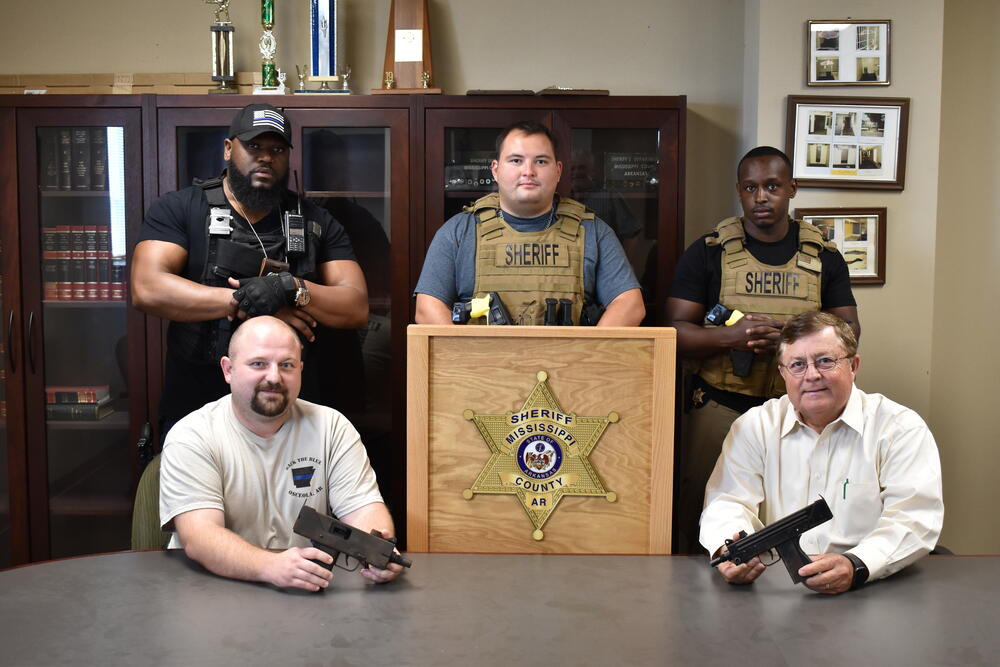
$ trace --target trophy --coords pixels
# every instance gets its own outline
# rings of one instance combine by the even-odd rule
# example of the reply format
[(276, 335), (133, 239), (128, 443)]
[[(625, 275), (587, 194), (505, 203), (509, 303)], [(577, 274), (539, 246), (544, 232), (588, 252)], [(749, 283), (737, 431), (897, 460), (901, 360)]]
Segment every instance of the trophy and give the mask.
[(254, 94), (274, 94), (278, 92), (277, 68), (274, 59), (276, 51), (276, 40), (272, 31), (274, 24), (274, 0), (261, 0), (261, 17), (263, 32), (259, 42), (259, 49), (262, 55), (261, 86), (255, 87)]
[[(340, 0), (310, 0), (310, 48), (311, 58), (309, 80), (321, 82), (319, 89), (305, 89), (304, 84), (295, 93), (317, 93), (350, 94), (346, 77), (337, 74), (342, 69), (343, 45), (340, 15)], [(330, 86), (330, 82), (340, 82), (341, 86), (335, 89)]]
[(218, 87), (209, 91), (211, 93), (238, 93), (237, 89), (229, 84), (235, 80), (233, 54), (234, 30), (228, 10), (230, 0), (205, 0), (206, 4), (216, 4), (215, 15), (215, 24), (210, 27), (212, 43), (212, 80), (219, 83)]
[(391, 0), (389, 22), (381, 87), (370, 90), (372, 94), (441, 94), (442, 90), (434, 86), (434, 77), (431, 59), (428, 0)]

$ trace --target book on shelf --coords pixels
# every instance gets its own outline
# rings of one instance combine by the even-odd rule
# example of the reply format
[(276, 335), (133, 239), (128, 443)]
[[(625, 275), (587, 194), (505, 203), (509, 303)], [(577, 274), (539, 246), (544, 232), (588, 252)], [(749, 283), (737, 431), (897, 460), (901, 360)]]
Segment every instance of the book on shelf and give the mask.
[(99, 297), (99, 290), (98, 286), (99, 278), (97, 244), (97, 225), (87, 225), (83, 227), (84, 233), (84, 277), (85, 299), (89, 301), (96, 301)]
[(91, 189), (91, 159), (90, 130), (86, 127), (74, 127), (72, 131), (72, 162), (71, 179), (72, 189), (85, 191)]
[(43, 284), (43, 300), (50, 301), (59, 300), (59, 254), (57, 250), (57, 237), (58, 231), (57, 227), (43, 227), (42, 232), (42, 262)]
[(110, 300), (111, 290), (111, 283), (110, 230), (109, 224), (96, 227), (96, 238), (97, 270), (98, 274), (97, 281), (98, 300), (105, 301)]
[(125, 300), (125, 283), (126, 267), (124, 258), (111, 259), (110, 274), (110, 300)]
[(62, 190), (72, 190), (72, 140), (70, 128), (58, 128), (59, 168), (59, 188)]
[(106, 402), (110, 401), (110, 385), (80, 385), (78, 386), (49, 386), (45, 387), (47, 404), (88, 404)]
[(101, 420), (113, 413), (114, 409), (110, 396), (93, 403), (60, 403), (46, 404), (46, 413), (47, 419), (57, 421), (96, 421)]
[(55, 227), (56, 244), (57, 290), (58, 300), (73, 300), (73, 287), (71, 275), (71, 230), (69, 225), (59, 225)]
[(59, 132), (57, 128), (47, 127), (38, 128), (39, 150), (40, 186), (41, 190), (60, 190), (60, 157)]
[(107, 189), (107, 130), (103, 127), (92, 127), (90, 131), (91, 155), (91, 190), (103, 191)]
[(83, 225), (72, 225), (70, 229), (70, 264), (71, 300), (81, 301), (86, 299), (85, 274), (85, 230)]

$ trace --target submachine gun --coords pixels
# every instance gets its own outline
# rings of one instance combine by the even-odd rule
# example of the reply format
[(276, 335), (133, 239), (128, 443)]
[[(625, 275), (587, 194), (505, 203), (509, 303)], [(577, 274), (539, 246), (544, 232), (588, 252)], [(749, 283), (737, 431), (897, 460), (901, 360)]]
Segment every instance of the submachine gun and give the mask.
[(394, 551), (395, 538), (383, 538), (380, 532), (376, 530), (366, 533), (336, 519), (320, 513), (308, 506), (302, 506), (293, 528), (295, 533), (310, 539), (312, 546), (325, 552), (332, 556), (334, 560), (332, 564), (318, 563), (329, 569), (334, 565), (348, 571), (355, 571), (361, 563), (386, 570), (389, 563), (395, 563), (408, 568), (412, 565), (411, 561)]
[(740, 531), (740, 539), (734, 541), (730, 539), (725, 540), (726, 551), (710, 561), (710, 567), (716, 567), (723, 562), (730, 561), (737, 565), (744, 564), (756, 556), (775, 549), (795, 584), (802, 582), (806, 578), (797, 574), (799, 569), (812, 561), (810, 557), (803, 552), (799, 544), (799, 535), (833, 518), (832, 513), (825, 499), (821, 497), (817, 501), (765, 527), (759, 531), (749, 535), (744, 531)]

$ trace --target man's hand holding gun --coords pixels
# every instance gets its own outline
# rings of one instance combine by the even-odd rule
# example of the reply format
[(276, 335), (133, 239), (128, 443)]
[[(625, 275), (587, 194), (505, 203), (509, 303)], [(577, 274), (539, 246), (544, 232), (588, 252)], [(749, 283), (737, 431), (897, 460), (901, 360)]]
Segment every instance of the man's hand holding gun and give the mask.
[(710, 565), (717, 568), (729, 584), (750, 584), (762, 574), (766, 566), (761, 560), (760, 555), (774, 550), (785, 565), (794, 583), (802, 583), (815, 592), (827, 594), (841, 593), (852, 588), (855, 569), (854, 564), (848, 557), (841, 554), (829, 553), (811, 557), (804, 553), (799, 545), (799, 536), (804, 532), (831, 519), (832, 514), (825, 500), (821, 498), (812, 504), (749, 535), (741, 531), (718, 550)]

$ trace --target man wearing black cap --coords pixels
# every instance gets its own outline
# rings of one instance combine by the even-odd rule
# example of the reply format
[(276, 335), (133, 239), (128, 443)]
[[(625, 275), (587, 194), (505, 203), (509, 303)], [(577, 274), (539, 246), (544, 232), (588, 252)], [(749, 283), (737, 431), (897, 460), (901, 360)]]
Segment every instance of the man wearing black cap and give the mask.
[[(223, 146), (227, 170), (220, 176), (160, 197), (148, 210), (132, 260), (131, 300), (140, 310), (169, 320), (164, 389), (160, 400), (161, 436), (182, 416), (226, 394), (228, 388), (218, 368), (233, 329), (245, 318), (271, 314), (292, 326), (305, 342), (315, 344), (321, 328), (362, 328), (367, 325), (368, 303), (366, 283), (343, 227), (324, 210), (287, 189), (292, 132), (288, 117), (270, 104), (251, 104), (236, 113)], [(303, 398), (321, 403), (308, 363), (304, 364)]]

